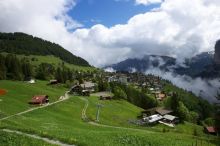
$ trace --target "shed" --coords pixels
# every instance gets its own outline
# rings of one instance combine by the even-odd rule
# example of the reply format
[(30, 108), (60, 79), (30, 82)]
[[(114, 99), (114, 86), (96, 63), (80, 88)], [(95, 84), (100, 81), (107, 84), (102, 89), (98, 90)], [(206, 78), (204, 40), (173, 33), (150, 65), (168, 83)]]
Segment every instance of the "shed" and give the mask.
[(36, 95), (34, 96), (33, 96), (31, 101), (27, 102), (30, 104), (44, 104), (49, 102), (48, 96), (49, 97), (48, 95)]

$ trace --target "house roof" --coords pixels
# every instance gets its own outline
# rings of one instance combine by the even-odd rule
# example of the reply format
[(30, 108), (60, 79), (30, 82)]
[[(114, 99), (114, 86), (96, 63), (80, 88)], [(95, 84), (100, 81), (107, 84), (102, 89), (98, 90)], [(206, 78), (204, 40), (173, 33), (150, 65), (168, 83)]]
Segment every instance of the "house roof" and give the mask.
[(143, 120), (145, 120), (149, 122), (150, 123), (151, 123), (161, 120), (163, 117), (161, 115), (157, 114), (153, 115), (152, 115), (148, 117), (143, 118)]
[(95, 86), (95, 83), (89, 82), (85, 82), (84, 84), (80, 84), (80, 86), (84, 88), (85, 87), (86, 88), (90, 88)]
[(216, 131), (215, 127), (211, 126), (207, 127), (205, 127), (208, 132), (211, 133), (216, 133)]
[(177, 119), (177, 117), (170, 115), (164, 115), (163, 118), (165, 119), (169, 119), (167, 120), (173, 121), (176, 117)]
[(174, 111), (162, 108), (157, 108), (156, 111), (158, 113), (161, 115), (165, 115), (173, 112)]
[(34, 103), (39, 103), (43, 101), (44, 99), (48, 97), (48, 95), (35, 95), (34, 97), (33, 95), (31, 102)]

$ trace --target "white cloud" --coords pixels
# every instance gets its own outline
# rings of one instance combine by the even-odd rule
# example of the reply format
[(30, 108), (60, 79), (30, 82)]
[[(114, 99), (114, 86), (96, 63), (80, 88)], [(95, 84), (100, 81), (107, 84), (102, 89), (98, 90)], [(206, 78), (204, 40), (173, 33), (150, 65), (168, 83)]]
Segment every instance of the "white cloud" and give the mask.
[[(92, 65), (101, 66), (114, 63), (132, 57), (141, 57), (146, 54), (151, 54), (173, 56), (180, 60), (186, 57), (190, 57), (203, 51), (208, 51), (213, 50), (215, 42), (220, 36), (220, 4), (219, 0), (183, 0), (166, 0), (162, 2), (160, 7), (155, 10), (134, 16), (128, 20), (127, 24), (119, 24), (109, 28), (103, 25), (99, 24), (87, 29), (77, 27), (81, 27), (83, 26), (72, 18), (66, 13), (76, 5), (75, 1), (71, 0), (48, 0), (0, 0), (0, 7), (1, 11), (0, 16), (0, 31), (9, 32), (21, 31), (27, 33), (58, 43), (71, 52), (84, 58), (89, 61)], [(146, 2), (157, 2), (154, 0), (149, 0)], [(74, 31), (69, 31), (74, 28), (79, 28)]]
[(162, 3), (163, 0), (135, 0), (137, 5), (143, 4), (141, 5), (147, 5), (159, 3)]
[(219, 93), (220, 87), (220, 83), (219, 85), (220, 80), (219, 79), (205, 80), (204, 80), (200, 78), (196, 78), (192, 79), (191, 77), (183, 75), (183, 76), (175, 74), (171, 72), (166, 72), (159, 70), (161, 69), (151, 67), (144, 73), (149, 74), (153, 74), (162, 77), (162, 78), (170, 81), (175, 85), (183, 89), (188, 91), (192, 91), (195, 95), (202, 97), (207, 100), (213, 103), (218, 102), (216, 98), (218, 91)]

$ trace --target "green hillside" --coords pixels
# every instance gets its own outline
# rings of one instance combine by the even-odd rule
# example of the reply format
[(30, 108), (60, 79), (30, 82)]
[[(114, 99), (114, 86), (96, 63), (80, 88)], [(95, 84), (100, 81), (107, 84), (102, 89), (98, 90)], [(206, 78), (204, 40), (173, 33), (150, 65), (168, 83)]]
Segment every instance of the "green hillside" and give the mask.
[[(67, 67), (72, 70), (83, 71), (93, 71), (98, 70), (94, 67), (88, 66), (82, 66), (73, 64), (66, 62), (59, 58), (55, 56), (51, 55), (44, 56), (38, 55), (28, 55), (20, 54), (16, 54), (17, 57), (21, 59), (26, 58), (29, 60), (32, 65), (37, 67), (38, 66), (42, 63), (47, 63), (53, 65), (55, 67), (61, 66), (64, 63), (66, 67)], [(0, 54), (5, 56), (9, 53), (4, 52)]]
[[(215, 137), (209, 137), (201, 135), (200, 137), (196, 137), (184, 131), (174, 131), (164, 132), (160, 131), (160, 127), (146, 127), (136, 126), (128, 123), (128, 119), (134, 119), (142, 109), (139, 108), (123, 100), (105, 101), (100, 102), (100, 103), (104, 105), (100, 112), (100, 123), (93, 122), (95, 118), (97, 106), (96, 105), (98, 102), (97, 97), (81, 97), (73, 96), (68, 99), (52, 105), (29, 112), (3, 120), (0, 120), (0, 128), (14, 129), (28, 133), (33, 133), (41, 136), (59, 140), (65, 143), (80, 145), (112, 146), (115, 145), (121, 146), (122, 145), (131, 145), (135, 146), (138, 145), (168, 146), (172, 145), (181, 146), (185, 146), (200, 143), (211, 146), (217, 145), (216, 142)], [(63, 95), (66, 89), (64, 88), (59, 89), (55, 87), (47, 86), (45, 81), (39, 81), (34, 85), (28, 85), (24, 82), (6, 81), (0, 81), (0, 88), (8, 90), (7, 94), (0, 96), (1, 111), (7, 113), (7, 116), (15, 113), (16, 109), (19, 112), (28, 109), (26, 100), (27, 101), (31, 95), (38, 93), (44, 94), (49, 94), (51, 98), (51, 102), (55, 101), (60, 95)], [(188, 124), (186, 124), (177, 129), (188, 129)], [(89, 121), (82, 120), (84, 114), (88, 117)], [(2, 105), (9, 105), (11, 106), (6, 106), (2, 109)], [(25, 141), (21, 141), (25, 145)], [(28, 137), (26, 140), (29, 141)], [(18, 101), (20, 102), (13, 102)]]
[(18, 33), (0, 33), (0, 52), (4, 52), (16, 54), (35, 55), (45, 56), (48, 55), (52, 55), (57, 57), (71, 64), (82, 66), (90, 66), (88, 62), (85, 60), (81, 58), (74, 55), (63, 48), (59, 45), (42, 39), (40, 38), (34, 37), (31, 35), (29, 35), (24, 33), (20, 33), (16, 32)]

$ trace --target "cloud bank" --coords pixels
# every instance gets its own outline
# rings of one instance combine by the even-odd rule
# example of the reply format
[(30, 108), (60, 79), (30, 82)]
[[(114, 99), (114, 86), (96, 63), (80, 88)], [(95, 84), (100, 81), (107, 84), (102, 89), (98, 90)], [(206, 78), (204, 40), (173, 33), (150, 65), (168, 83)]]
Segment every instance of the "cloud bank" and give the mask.
[(5, 32), (14, 32), (18, 31), (27, 33), (58, 43), (74, 54), (82, 57), (89, 61), (92, 65), (101, 66), (118, 62), (131, 57), (142, 57), (146, 54), (165, 55), (175, 57), (180, 61), (187, 57), (195, 55), (201, 52), (213, 50), (215, 42), (220, 36), (220, 0), (183, 0), (136, 0), (136, 3), (142, 4), (161, 3), (160, 7), (151, 11), (131, 17), (126, 24), (119, 24), (111, 27), (107, 27), (101, 24), (94, 25), (90, 28), (84, 28), (81, 23), (76, 21), (68, 15), (68, 11), (75, 8), (74, 7), (77, 3), (73, 0), (49, 0), (0, 0), (0, 6), (1, 11), (0, 16), (0, 31)]
[(192, 91), (195, 95), (199, 96), (209, 101), (209, 102), (216, 103), (219, 101), (216, 98), (218, 92), (219, 94), (220, 88), (220, 79), (215, 79), (207, 80), (199, 78), (194, 78), (194, 79), (188, 76), (183, 75), (183, 76), (175, 74), (171, 72), (169, 72), (161, 71), (160, 69), (152, 67), (145, 72), (147, 74), (153, 74), (162, 77), (162, 78), (170, 81), (175, 85), (179, 87), (188, 91)]

